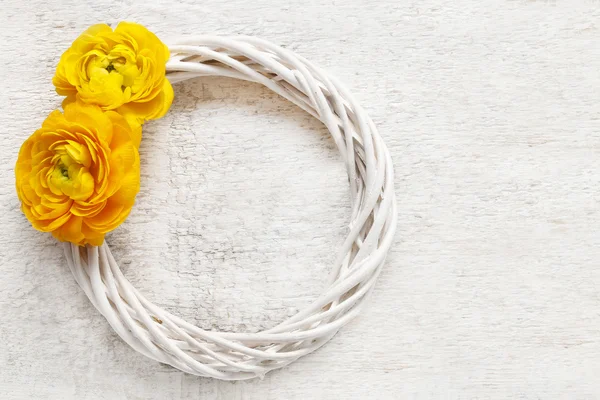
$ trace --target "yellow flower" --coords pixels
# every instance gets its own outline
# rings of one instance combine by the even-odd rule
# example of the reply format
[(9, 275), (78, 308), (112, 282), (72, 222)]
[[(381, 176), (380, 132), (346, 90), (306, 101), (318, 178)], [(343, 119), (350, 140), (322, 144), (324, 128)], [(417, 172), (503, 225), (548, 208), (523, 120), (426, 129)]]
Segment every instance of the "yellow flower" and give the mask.
[(131, 124), (134, 121), (142, 123), (146, 120), (160, 118), (166, 113), (173, 100), (173, 88), (165, 76), (165, 66), (169, 56), (169, 49), (154, 34), (139, 24), (124, 22), (120, 22), (114, 31), (106, 24), (93, 25), (82, 34), (60, 58), (53, 81), (58, 94), (77, 98), (86, 103), (100, 106), (104, 110), (115, 110), (125, 116)]
[(80, 244), (102, 245), (105, 233), (114, 229), (124, 221), (132, 207), (139, 189), (140, 171), (138, 150), (133, 141), (131, 128), (123, 116), (113, 111), (104, 112), (98, 107), (77, 102), (66, 105), (64, 114), (57, 110), (50, 114), (39, 129), (30, 136), (21, 147), (15, 169), (17, 193), (22, 204), (21, 209), (35, 228), (41, 231), (50, 232), (59, 240)]

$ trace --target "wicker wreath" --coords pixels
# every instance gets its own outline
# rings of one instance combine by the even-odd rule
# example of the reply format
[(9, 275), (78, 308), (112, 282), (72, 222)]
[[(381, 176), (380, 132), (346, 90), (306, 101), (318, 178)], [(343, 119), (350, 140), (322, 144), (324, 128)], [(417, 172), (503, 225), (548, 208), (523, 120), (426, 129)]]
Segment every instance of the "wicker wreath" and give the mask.
[(373, 288), (393, 239), (397, 218), (393, 179), (393, 167), (389, 153), (369, 116), (338, 80), (291, 51), (266, 41), (251, 37), (225, 37), (199, 36), (184, 39), (169, 47), (171, 56), (166, 65), (166, 78), (173, 83), (201, 76), (223, 76), (259, 83), (292, 102), (323, 122), (331, 134), (346, 166), (350, 189), (352, 209), (348, 233), (332, 270), (324, 293), (308, 307), (275, 327), (258, 333), (213, 332), (201, 329), (151, 303), (124, 277), (107, 244), (83, 247), (73, 243), (65, 243), (64, 248), (66, 258), (73, 275), (92, 303), (104, 316), (117, 334), (134, 349), (148, 357), (191, 374), (227, 380), (241, 380), (264, 376), (267, 372), (284, 366), (324, 345), (343, 326), (357, 316)]

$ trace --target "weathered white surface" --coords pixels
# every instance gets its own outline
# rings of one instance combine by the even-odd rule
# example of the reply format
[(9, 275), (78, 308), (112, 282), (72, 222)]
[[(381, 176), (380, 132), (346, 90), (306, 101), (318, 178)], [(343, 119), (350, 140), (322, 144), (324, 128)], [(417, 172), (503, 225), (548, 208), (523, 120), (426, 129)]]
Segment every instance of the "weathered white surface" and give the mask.
[[(595, 398), (600, 396), (600, 256), (600, 106), (600, 6), (597, 2), (465, 1), (287, 1), (278, 6), (267, 0), (193, 1), (37, 1), (3, 0), (0, 8), (1, 112), (0, 205), (0, 399), (177, 399), (532, 398)], [(125, 19), (145, 23), (162, 38), (195, 32), (257, 35), (289, 47), (341, 77), (370, 112), (395, 157), (400, 215), (397, 241), (366, 312), (319, 351), (260, 381), (230, 383), (193, 377), (143, 358), (117, 339), (74, 282), (53, 239), (30, 228), (19, 210), (14, 188), (13, 167), (20, 144), (60, 102), (50, 82), (60, 52), (90, 23)], [(130, 219), (108, 238), (129, 279), (152, 300), (205, 328), (258, 330), (273, 325), (317, 296), (345, 229), (349, 208), (344, 171), (323, 126), (259, 86), (223, 79), (203, 79), (176, 87), (176, 101), (167, 118), (146, 125), (142, 147), (143, 189)]]

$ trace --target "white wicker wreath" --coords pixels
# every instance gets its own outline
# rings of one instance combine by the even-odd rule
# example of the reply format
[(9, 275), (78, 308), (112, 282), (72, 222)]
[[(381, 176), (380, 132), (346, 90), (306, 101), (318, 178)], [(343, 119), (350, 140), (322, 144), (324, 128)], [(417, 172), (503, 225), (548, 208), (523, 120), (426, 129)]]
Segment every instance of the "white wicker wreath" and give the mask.
[(135, 289), (123, 275), (106, 242), (100, 247), (81, 247), (68, 242), (64, 246), (67, 262), (78, 284), (120, 337), (137, 351), (159, 362), (168, 364), (187, 373), (226, 380), (241, 380), (264, 376), (268, 371), (282, 367), (322, 346), (344, 325), (358, 315), (367, 297), (373, 288), (393, 239), (397, 218), (393, 180), (393, 168), (390, 156), (370, 117), (337, 80), (306, 60), (290, 51), (266, 41), (251, 37), (223, 37), (200, 36), (182, 39), (170, 47), (171, 58), (167, 64), (167, 77), (173, 83), (201, 76), (224, 76), (260, 83), (297, 105), (324, 123), (330, 132), (346, 165), (350, 188), (352, 209), (349, 231), (332, 270), (324, 292), (312, 305), (273, 328), (257, 333), (212, 332), (201, 329), (154, 305)]

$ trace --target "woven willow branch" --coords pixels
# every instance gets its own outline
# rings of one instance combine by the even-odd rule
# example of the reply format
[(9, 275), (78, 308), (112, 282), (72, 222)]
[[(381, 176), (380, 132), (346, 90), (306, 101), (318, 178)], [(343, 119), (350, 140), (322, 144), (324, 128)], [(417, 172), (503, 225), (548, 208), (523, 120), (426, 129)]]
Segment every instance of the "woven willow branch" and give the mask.
[(225, 76), (260, 83), (297, 105), (323, 122), (329, 130), (346, 166), (350, 186), (352, 211), (348, 234), (332, 270), (324, 293), (310, 306), (273, 328), (257, 333), (237, 333), (205, 331), (152, 304), (125, 279), (106, 242), (102, 246), (81, 248), (72, 244), (65, 244), (66, 259), (75, 278), (93, 304), (104, 316), (118, 335), (137, 351), (159, 362), (168, 364), (187, 373), (227, 380), (239, 380), (265, 376), (268, 371), (282, 367), (322, 346), (342, 327), (359, 313), (379, 274), (392, 241), (397, 218), (391, 158), (371, 119), (336, 79), (292, 52), (263, 40), (250, 37), (231, 38), (200, 36), (183, 39), (170, 48), (172, 56), (167, 65), (168, 79), (173, 83), (201, 76)]

